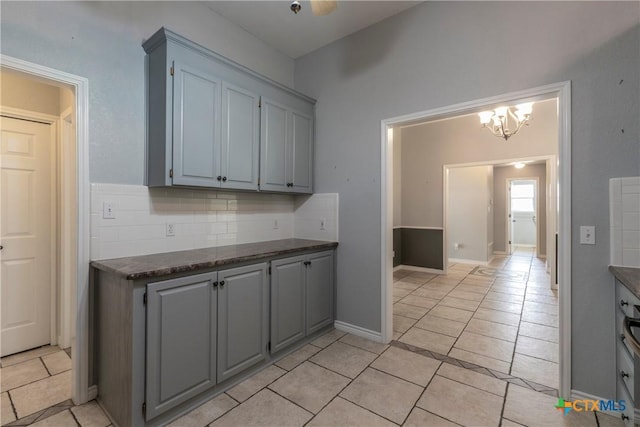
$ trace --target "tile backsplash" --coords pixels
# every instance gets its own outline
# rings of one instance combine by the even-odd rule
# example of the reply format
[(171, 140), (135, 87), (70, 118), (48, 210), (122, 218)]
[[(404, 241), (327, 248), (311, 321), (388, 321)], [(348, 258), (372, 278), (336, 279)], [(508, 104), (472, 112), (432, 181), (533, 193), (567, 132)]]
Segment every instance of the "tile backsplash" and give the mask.
[(612, 265), (632, 267), (640, 267), (640, 177), (630, 177), (626, 178), (614, 178), (610, 180), (610, 261)]
[[(92, 183), (91, 188), (91, 259), (103, 259), (156, 253), (297, 237), (321, 240), (338, 240), (337, 224), (338, 194), (317, 194), (305, 196), (166, 188), (149, 188), (145, 186)], [(104, 218), (105, 203), (111, 204), (114, 218)], [(171, 223), (174, 235), (170, 236), (167, 229)], [(324, 230), (320, 230), (321, 220), (324, 224)]]

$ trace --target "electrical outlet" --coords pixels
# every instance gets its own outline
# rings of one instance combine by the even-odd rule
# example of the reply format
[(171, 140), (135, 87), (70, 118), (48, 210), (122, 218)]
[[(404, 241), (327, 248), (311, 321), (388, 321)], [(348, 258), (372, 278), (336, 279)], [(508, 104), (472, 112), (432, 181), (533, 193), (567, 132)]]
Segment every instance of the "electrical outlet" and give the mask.
[(103, 204), (103, 218), (106, 219), (114, 219), (115, 217), (115, 212), (114, 203), (110, 201), (104, 201)]
[(166, 236), (175, 236), (175, 224), (171, 223), (167, 223), (166, 226)]
[(320, 219), (320, 230), (326, 230), (326, 222), (324, 218)]

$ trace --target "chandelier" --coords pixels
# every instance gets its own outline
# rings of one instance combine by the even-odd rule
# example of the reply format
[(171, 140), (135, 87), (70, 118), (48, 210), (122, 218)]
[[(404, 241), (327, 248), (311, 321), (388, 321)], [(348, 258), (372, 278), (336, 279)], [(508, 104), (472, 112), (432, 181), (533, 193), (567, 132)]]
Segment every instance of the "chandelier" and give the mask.
[(484, 111), (479, 113), (480, 121), (483, 127), (489, 130), (496, 136), (502, 138), (506, 141), (520, 130), (523, 125), (528, 125), (532, 111), (533, 102), (529, 102), (516, 105), (514, 111), (509, 107), (499, 107), (492, 111)]

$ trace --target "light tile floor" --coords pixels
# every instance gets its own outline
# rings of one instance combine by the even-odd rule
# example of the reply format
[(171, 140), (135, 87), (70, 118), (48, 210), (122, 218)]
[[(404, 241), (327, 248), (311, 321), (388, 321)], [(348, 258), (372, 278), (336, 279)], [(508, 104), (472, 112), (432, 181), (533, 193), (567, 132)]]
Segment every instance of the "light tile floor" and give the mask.
[[(566, 416), (557, 410), (558, 364), (557, 293), (549, 289), (543, 261), (536, 259), (531, 249), (519, 249), (512, 257), (498, 257), (487, 267), (452, 264), (447, 275), (402, 271), (394, 272), (394, 341), (387, 346), (333, 330), (172, 423), (184, 427), (265, 425), (270, 426), (397, 426), (572, 426), (623, 425), (618, 419), (599, 413), (571, 412)], [(2, 425), (75, 426), (108, 426), (110, 422), (95, 402), (75, 407), (70, 400), (70, 358), (56, 347), (46, 347), (1, 359)]]

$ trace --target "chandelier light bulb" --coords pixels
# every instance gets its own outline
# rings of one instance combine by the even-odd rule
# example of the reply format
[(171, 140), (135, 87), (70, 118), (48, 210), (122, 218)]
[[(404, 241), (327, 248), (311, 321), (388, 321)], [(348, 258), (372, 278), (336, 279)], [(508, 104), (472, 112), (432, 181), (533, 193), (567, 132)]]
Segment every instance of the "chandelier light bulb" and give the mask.
[(516, 108), (517, 112), (521, 112), (524, 115), (530, 115), (532, 111), (533, 102), (528, 102), (530, 103), (524, 103), (516, 105)]
[(502, 118), (506, 117), (507, 113), (508, 107), (499, 107), (495, 109), (495, 114), (497, 117)]
[(494, 113), (491, 111), (485, 111), (481, 112), (477, 115), (480, 117), (480, 121), (482, 125), (486, 125), (490, 123)]

